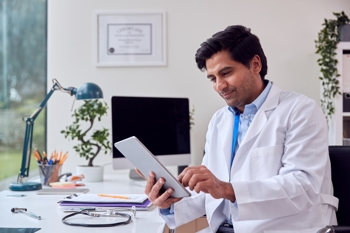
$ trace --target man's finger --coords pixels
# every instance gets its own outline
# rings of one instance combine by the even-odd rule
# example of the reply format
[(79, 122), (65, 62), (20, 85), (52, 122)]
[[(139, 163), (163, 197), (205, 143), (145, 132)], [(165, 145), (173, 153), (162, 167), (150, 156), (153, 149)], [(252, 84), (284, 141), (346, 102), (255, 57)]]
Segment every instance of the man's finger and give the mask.
[(161, 208), (168, 208), (173, 204), (181, 200), (183, 198), (173, 198), (169, 196), (174, 192), (172, 188), (170, 188), (166, 190), (153, 204), (154, 204)]
[(167, 201), (173, 192), (174, 192), (172, 188), (168, 188), (165, 192), (158, 197), (153, 204), (157, 205), (155, 206), (163, 204), (164, 206), (164, 204), (167, 205), (165, 202)]
[(188, 169), (188, 170), (183, 176), (181, 180), (181, 182), (185, 188), (186, 187), (189, 185), (189, 182), (192, 177), (196, 172), (196, 169)]
[(164, 178), (162, 178), (158, 179), (158, 180), (152, 188), (152, 193), (158, 197), (158, 196), (162, 194), (160, 192), (165, 182)]
[(203, 180), (204, 180), (204, 179), (203, 175), (199, 174), (201, 175), (197, 174), (193, 174), (190, 178), (190, 180), (188, 182), (188, 188), (189, 186), (190, 190), (193, 190), (194, 188), (197, 184), (199, 182)]
[(198, 193), (200, 192), (209, 193), (209, 189), (212, 187), (208, 187), (206, 183), (208, 182), (204, 182), (202, 181), (200, 182), (199, 182), (195, 185), (193, 190)]
[(155, 181), (155, 174), (152, 172), (150, 172), (149, 177), (148, 177), (145, 189), (145, 192), (148, 196), (151, 191), (154, 185)]
[(181, 183), (183, 178), (187, 171), (188, 171), (189, 167), (186, 167), (178, 176), (177, 178), (180, 183)]

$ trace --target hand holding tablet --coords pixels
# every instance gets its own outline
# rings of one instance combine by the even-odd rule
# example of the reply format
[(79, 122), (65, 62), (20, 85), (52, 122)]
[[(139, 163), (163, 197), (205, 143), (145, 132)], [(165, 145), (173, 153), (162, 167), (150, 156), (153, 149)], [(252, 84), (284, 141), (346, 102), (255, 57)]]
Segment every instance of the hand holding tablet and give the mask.
[(171, 196), (177, 198), (183, 197), (187, 197), (191, 195), (189, 191), (164, 167), (157, 159), (135, 136), (131, 137), (115, 143), (114, 146), (135, 166), (143, 175), (147, 176), (152, 171), (154, 172), (156, 180), (160, 178), (164, 178), (166, 182), (163, 186), (164, 189), (172, 188), (174, 191)]

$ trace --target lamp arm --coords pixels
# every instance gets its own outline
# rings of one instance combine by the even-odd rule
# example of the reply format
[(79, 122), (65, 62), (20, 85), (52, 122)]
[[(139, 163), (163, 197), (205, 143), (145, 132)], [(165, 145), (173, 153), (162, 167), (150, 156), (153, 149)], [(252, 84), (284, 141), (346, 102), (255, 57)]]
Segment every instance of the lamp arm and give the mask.
[(71, 96), (76, 94), (76, 88), (73, 87), (63, 88), (60, 84), (56, 79), (53, 79), (53, 85), (50, 91), (45, 97), (45, 98), (39, 106), (39, 107), (36, 111), (35, 109), (34, 113), (29, 117), (32, 118), (34, 122), (36, 118), (39, 115), (42, 110), (46, 105), (48, 100), (49, 100), (52, 95), (54, 91), (59, 90), (66, 93), (70, 94)]
[(32, 141), (33, 133), (33, 129), (34, 121), (31, 119), (33, 118), (28, 118), (24, 121), (26, 121), (26, 127), (25, 131), (23, 148), (22, 155), (22, 162), (20, 172), (18, 176), (17, 182), (22, 184), (22, 180), (24, 177), (28, 177), (29, 173), (29, 167), (31, 155)]
[(48, 101), (54, 92), (54, 91), (59, 90), (63, 92), (67, 93), (71, 95), (75, 95), (77, 89), (73, 87), (63, 88), (56, 79), (53, 79), (53, 85), (49, 92), (47, 94), (42, 102), (39, 106), (33, 113), (30, 117), (24, 118), (22, 119), (26, 122), (26, 126), (24, 138), (24, 142), (22, 156), (22, 162), (20, 172), (17, 181), (22, 184), (22, 180), (24, 177), (28, 177), (29, 173), (29, 168), (32, 148), (33, 132), (34, 122), (35, 120), (42, 110), (46, 105)]

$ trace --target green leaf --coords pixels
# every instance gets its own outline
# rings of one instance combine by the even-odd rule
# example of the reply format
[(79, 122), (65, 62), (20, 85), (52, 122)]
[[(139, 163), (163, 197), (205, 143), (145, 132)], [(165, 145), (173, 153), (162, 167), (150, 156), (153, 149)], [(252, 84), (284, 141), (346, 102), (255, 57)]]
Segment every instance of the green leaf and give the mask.
[(73, 148), (80, 157), (84, 158), (89, 161), (89, 165), (93, 165), (92, 162), (97, 155), (101, 150), (106, 154), (111, 152), (112, 149), (110, 144), (109, 135), (109, 131), (104, 128), (101, 130), (96, 130), (92, 133), (90, 132), (93, 128), (94, 122), (96, 118), (99, 121), (101, 121), (103, 116), (107, 115), (108, 105), (106, 102), (102, 102), (98, 100), (85, 100), (83, 105), (76, 109), (72, 115), (73, 121), (72, 125), (67, 126), (65, 130), (61, 130), (61, 132), (66, 138), (79, 141)]

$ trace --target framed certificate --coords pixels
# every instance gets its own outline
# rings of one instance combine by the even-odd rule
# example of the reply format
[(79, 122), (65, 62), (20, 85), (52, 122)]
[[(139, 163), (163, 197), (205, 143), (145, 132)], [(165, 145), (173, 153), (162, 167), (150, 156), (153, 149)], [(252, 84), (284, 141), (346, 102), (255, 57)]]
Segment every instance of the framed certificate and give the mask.
[(96, 65), (101, 67), (106, 66), (166, 66), (166, 16), (165, 11), (119, 11), (115, 12), (96, 12), (97, 36), (96, 50), (97, 52), (96, 59)]

